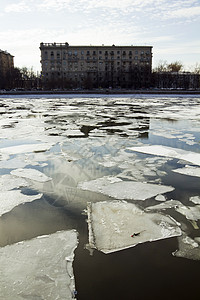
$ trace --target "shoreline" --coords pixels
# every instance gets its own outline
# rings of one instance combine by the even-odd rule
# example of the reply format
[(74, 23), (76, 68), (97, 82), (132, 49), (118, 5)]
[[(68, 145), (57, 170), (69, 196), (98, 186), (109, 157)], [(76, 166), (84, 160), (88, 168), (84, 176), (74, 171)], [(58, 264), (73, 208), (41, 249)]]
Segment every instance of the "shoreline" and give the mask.
[(48, 94), (46, 95), (53, 94), (60, 94), (64, 95), (75, 94), (81, 95), (81, 94), (85, 95), (86, 94), (97, 94), (116, 95), (118, 94), (123, 95), (130, 94), (128, 95), (142, 94), (146, 94), (167, 95), (165, 94), (174, 95), (200, 95), (200, 90), (148, 90), (111, 90), (106, 89), (102, 90), (59, 90), (57, 91), (45, 90), (31, 91), (33, 90), (15, 91), (0, 91), (0, 96), (3, 95), (43, 95)]

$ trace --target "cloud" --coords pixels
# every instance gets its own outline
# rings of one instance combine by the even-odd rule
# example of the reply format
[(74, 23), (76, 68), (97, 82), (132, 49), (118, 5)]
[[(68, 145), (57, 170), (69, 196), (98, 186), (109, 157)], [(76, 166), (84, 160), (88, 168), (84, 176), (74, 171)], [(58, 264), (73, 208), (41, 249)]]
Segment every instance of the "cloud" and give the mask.
[(173, 10), (167, 13), (164, 17), (165, 18), (191, 18), (196, 16), (200, 16), (200, 6), (196, 6), (194, 7), (190, 7), (182, 8), (175, 10)]
[(16, 4), (15, 3), (7, 5), (4, 10), (5, 10), (6, 14), (7, 13), (13, 12), (18, 13), (31, 11), (30, 6), (25, 2), (27, 1), (22, 1)]

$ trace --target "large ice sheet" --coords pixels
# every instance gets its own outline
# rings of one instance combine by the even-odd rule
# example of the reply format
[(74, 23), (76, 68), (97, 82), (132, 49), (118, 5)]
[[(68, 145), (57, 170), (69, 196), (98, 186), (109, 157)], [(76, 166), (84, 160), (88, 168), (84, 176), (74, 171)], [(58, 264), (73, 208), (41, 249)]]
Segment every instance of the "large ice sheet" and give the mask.
[(181, 231), (177, 222), (170, 217), (157, 213), (147, 213), (140, 209), (135, 204), (119, 201), (113, 201), (111, 202), (106, 202), (88, 203), (88, 209), (87, 207), (88, 215), (89, 241), (89, 245), (91, 248), (95, 248), (105, 253), (108, 253), (131, 247), (141, 243), (163, 239), (181, 235)]
[(22, 168), (18, 169), (11, 171), (11, 174), (16, 176), (25, 178), (40, 182), (46, 182), (50, 180), (51, 180), (51, 178), (47, 176), (43, 173), (35, 169), (30, 169), (32, 168), (27, 169), (23, 169)]
[(175, 158), (184, 160), (189, 162), (195, 165), (200, 165), (200, 153), (193, 152), (180, 149), (176, 148), (169, 147), (160, 145), (150, 145), (152, 146), (133, 147), (127, 148), (130, 150), (143, 153), (149, 154), (162, 156)]
[(0, 216), (10, 211), (15, 207), (21, 204), (23, 204), (27, 202), (31, 202), (35, 200), (40, 199), (42, 196), (42, 194), (33, 195), (29, 196), (29, 195), (22, 194), (20, 190), (12, 190), (8, 191), (0, 192)]
[(123, 181), (116, 177), (106, 176), (95, 180), (79, 183), (79, 187), (84, 190), (88, 190), (102, 193), (109, 196), (119, 199), (140, 200), (145, 200), (154, 196), (165, 193), (173, 191), (174, 187), (155, 184), (144, 183), (140, 182), (128, 181)]
[(48, 236), (43, 236), (30, 240), (11, 245), (0, 249), (0, 299), (8, 300), (37, 299), (51, 300), (58, 299), (65, 299), (67, 300), (74, 299), (75, 284), (72, 265), (74, 257), (74, 251), (77, 246), (77, 232), (73, 230), (69, 231), (57, 232)]

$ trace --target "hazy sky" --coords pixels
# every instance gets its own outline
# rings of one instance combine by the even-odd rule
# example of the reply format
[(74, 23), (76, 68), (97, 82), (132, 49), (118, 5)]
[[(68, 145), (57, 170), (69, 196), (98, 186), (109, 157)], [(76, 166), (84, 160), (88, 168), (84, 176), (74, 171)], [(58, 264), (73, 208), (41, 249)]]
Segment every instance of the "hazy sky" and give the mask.
[(200, 0), (173, 0), (169, 1), (165, 0), (0, 0), (0, 49), (5, 50), (15, 56), (14, 62), (17, 67), (25, 66), (29, 67), (33, 66), (35, 71), (40, 71), (40, 52), (39, 48), (40, 42), (67, 42), (71, 45), (113, 45), (149, 45), (153, 46), (153, 66), (157, 65), (160, 60), (167, 60), (168, 63), (178, 60), (187, 68), (200, 61)]

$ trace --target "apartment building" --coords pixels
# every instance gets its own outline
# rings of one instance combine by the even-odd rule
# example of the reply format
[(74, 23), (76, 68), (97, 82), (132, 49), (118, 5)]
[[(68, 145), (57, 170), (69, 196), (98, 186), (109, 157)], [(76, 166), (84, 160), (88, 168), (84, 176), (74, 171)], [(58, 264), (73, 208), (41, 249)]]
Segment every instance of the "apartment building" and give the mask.
[(137, 88), (148, 87), (150, 84), (152, 65), (152, 46), (104, 46), (71, 46), (67, 43), (40, 43), (41, 56), (42, 76), (43, 85), (49, 88), (88, 88), (111, 87), (115, 88), (119, 87), (124, 88)]
[(0, 50), (0, 73), (4, 75), (8, 72), (7, 71), (11, 70), (14, 66), (14, 56), (13, 56), (9, 53), (6, 51), (4, 51)]

